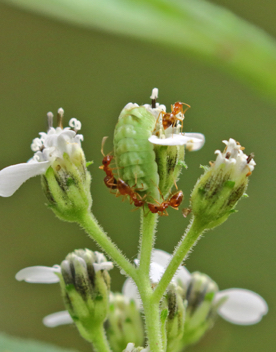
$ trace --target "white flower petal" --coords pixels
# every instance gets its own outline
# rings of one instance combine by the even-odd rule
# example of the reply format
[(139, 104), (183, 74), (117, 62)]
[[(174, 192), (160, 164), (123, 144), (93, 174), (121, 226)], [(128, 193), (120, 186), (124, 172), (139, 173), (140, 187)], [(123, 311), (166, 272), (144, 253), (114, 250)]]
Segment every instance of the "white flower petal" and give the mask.
[(132, 352), (135, 346), (135, 344), (133, 343), (128, 343), (128, 345), (126, 347), (125, 352)]
[(172, 255), (162, 250), (158, 249), (154, 249), (152, 252), (151, 257), (151, 261), (159, 264), (163, 266), (163, 267), (167, 267), (172, 257)]
[(151, 262), (150, 267), (150, 279), (152, 283), (157, 284), (160, 280), (163, 274), (164, 274), (165, 268), (164, 266), (154, 262)]
[(114, 265), (113, 266), (113, 262), (103, 262), (101, 263), (93, 263), (93, 266), (95, 270), (95, 272), (102, 270), (109, 270), (113, 269)]
[(184, 134), (174, 134), (167, 138), (158, 138), (157, 136), (153, 135), (148, 139), (152, 144), (161, 145), (171, 146), (178, 145), (186, 145), (187, 149), (190, 151), (194, 151), (198, 150), (203, 146), (205, 142), (205, 136), (199, 133), (186, 133)]
[(129, 278), (128, 277), (124, 283), (122, 290), (123, 295), (135, 301), (137, 305), (138, 308), (142, 308), (142, 302), (136, 285), (133, 281), (133, 280)]
[(157, 136), (153, 135), (150, 137), (149, 137), (148, 141), (156, 145), (172, 146), (179, 145), (185, 145), (187, 141), (186, 137), (182, 136), (184, 135), (177, 134), (173, 134), (171, 137), (165, 138), (158, 138)]
[(52, 267), (40, 266), (34, 266), (25, 268), (21, 270), (16, 274), (15, 278), (19, 281), (23, 281), (30, 283), (45, 283), (49, 284), (52, 283), (56, 283), (60, 281), (58, 276), (54, 273), (59, 273), (61, 272), (60, 265), (56, 265)]
[(224, 297), (228, 297), (225, 303), (224, 303), (219, 307), (218, 312), (224, 319), (234, 324), (243, 325), (251, 325), (259, 322), (262, 318), (268, 311), (268, 307), (266, 302), (261, 296), (254, 292), (249, 290), (236, 288), (232, 288), (221, 291), (216, 294), (215, 300), (217, 301)]
[(186, 144), (186, 148), (190, 151), (196, 151), (202, 148), (205, 143), (205, 137), (203, 134), (199, 133), (185, 133), (185, 137), (189, 139), (187, 143)]
[(10, 166), (5, 168), (0, 171), (0, 196), (4, 197), (8, 197), (12, 195), (25, 181), (32, 177), (45, 173), (49, 166), (50, 166), (50, 162), (46, 161), (45, 162), (41, 162), (23, 163)]
[(72, 324), (73, 322), (73, 321), (68, 311), (61, 311), (49, 315), (43, 318), (43, 324), (48, 327), (52, 327), (50, 328), (56, 327), (60, 325)]
[[(152, 257), (151, 258), (152, 262), (162, 265), (165, 269), (167, 267), (172, 257), (172, 255), (162, 250), (158, 249), (154, 249), (152, 253)], [(191, 276), (190, 272), (183, 266), (180, 266), (176, 273), (174, 277), (174, 281), (175, 280), (179, 279), (182, 283), (186, 285), (190, 282)]]

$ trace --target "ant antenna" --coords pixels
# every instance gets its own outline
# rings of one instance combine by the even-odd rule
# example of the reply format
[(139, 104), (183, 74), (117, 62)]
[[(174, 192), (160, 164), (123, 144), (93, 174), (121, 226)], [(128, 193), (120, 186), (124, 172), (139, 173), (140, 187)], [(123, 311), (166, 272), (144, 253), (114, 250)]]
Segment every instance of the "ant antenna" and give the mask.
[(101, 152), (104, 157), (105, 157), (105, 155), (103, 151), (104, 146), (105, 142), (108, 137), (109, 136), (105, 136), (104, 138), (103, 136), (101, 147)]
[(152, 93), (150, 97), (151, 101), (152, 109), (156, 108), (156, 101), (158, 97), (158, 88), (153, 88), (152, 91)]

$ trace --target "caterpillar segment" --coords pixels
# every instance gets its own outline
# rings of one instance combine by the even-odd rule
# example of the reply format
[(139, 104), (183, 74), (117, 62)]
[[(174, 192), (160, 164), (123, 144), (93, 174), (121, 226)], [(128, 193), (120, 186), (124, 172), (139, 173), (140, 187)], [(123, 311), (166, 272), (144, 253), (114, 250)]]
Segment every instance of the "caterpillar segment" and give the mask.
[(153, 145), (148, 141), (156, 122), (155, 117), (143, 106), (133, 106), (129, 108), (127, 106), (121, 113), (117, 124), (115, 128), (114, 137), (114, 154), (117, 167), (118, 177), (127, 183), (131, 187), (135, 186), (136, 189), (139, 189), (138, 193), (143, 197), (146, 195), (145, 200), (148, 201), (155, 199), (160, 200), (160, 195), (158, 189), (159, 181), (158, 168), (155, 159), (156, 158)]

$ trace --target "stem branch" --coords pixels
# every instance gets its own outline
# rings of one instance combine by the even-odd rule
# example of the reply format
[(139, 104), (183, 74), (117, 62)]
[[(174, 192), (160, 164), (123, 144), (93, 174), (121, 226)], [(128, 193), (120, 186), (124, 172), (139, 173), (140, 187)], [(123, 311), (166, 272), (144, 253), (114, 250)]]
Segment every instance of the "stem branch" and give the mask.
[(98, 244), (106, 253), (120, 268), (124, 270), (126, 274), (135, 280), (136, 276), (137, 276), (136, 269), (117, 247), (98, 224), (94, 216), (90, 213), (85, 213), (80, 220), (79, 218), (79, 223), (85, 230), (92, 239), (98, 243)]
[(160, 301), (172, 279), (175, 273), (188, 253), (195, 244), (201, 235), (204, 230), (197, 222), (195, 218), (193, 218), (191, 224), (183, 236), (181, 241), (179, 243), (174, 252), (172, 259), (169, 264), (166, 270), (158, 284), (153, 294), (153, 298), (155, 302), (160, 302)]

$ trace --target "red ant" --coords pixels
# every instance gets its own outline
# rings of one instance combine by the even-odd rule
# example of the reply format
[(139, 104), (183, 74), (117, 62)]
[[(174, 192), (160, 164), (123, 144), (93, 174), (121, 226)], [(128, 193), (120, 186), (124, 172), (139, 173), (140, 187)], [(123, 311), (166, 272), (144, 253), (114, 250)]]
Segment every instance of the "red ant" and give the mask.
[[(183, 125), (184, 113), (191, 107), (188, 104), (180, 102), (176, 102), (175, 104), (171, 105), (171, 113), (167, 113), (163, 111), (161, 111), (159, 115), (157, 120), (158, 122), (160, 114), (162, 115), (162, 122), (164, 130), (165, 130), (171, 126), (174, 127), (176, 126), (177, 121), (181, 121), (181, 127), (183, 130)], [(177, 116), (180, 112), (183, 116), (183, 118), (177, 117)], [(185, 110), (183, 110), (183, 106), (186, 106)]]
[(164, 201), (160, 204), (159, 202), (158, 205), (150, 203), (148, 203), (149, 210), (153, 213), (157, 213), (161, 216), (168, 215), (167, 211), (166, 209), (170, 206), (175, 209), (178, 210), (178, 208), (180, 205), (182, 201), (184, 196), (182, 191), (178, 191), (178, 192), (172, 195), (167, 201), (163, 200)]
[(117, 189), (117, 181), (114, 176), (112, 169), (110, 168), (110, 164), (112, 161), (114, 157), (114, 156), (109, 155), (109, 154), (105, 156), (104, 152), (103, 151), (104, 144), (106, 140), (109, 137), (103, 137), (102, 143), (101, 152), (104, 157), (102, 161), (102, 165), (98, 168), (103, 169), (106, 174), (106, 177), (104, 178), (104, 182), (107, 187), (111, 189)]
[[(99, 168), (105, 171), (106, 175), (104, 179), (105, 184), (108, 188), (112, 189), (116, 189), (119, 191), (119, 195), (124, 195), (122, 196), (129, 195), (131, 199), (131, 201), (136, 207), (140, 207), (144, 205), (145, 201), (141, 198), (137, 192), (134, 191), (133, 187), (131, 187), (125, 182), (121, 179), (116, 180), (113, 173), (113, 169), (110, 168), (110, 164), (112, 161), (114, 157), (110, 155), (105, 155), (103, 151), (103, 147), (105, 142), (108, 137), (104, 137), (102, 141), (102, 145), (101, 152), (104, 157), (102, 161), (102, 165)], [(140, 197), (140, 198), (139, 200), (138, 197)]]
[[(118, 195), (122, 195), (124, 196), (129, 195), (130, 197), (130, 202), (134, 204), (134, 206), (138, 207), (142, 207), (145, 203), (145, 202), (137, 192), (135, 192), (134, 187), (131, 187), (125, 182), (121, 179), (118, 179), (117, 182), (117, 188), (120, 194)], [(137, 198), (140, 197), (140, 199)]]

